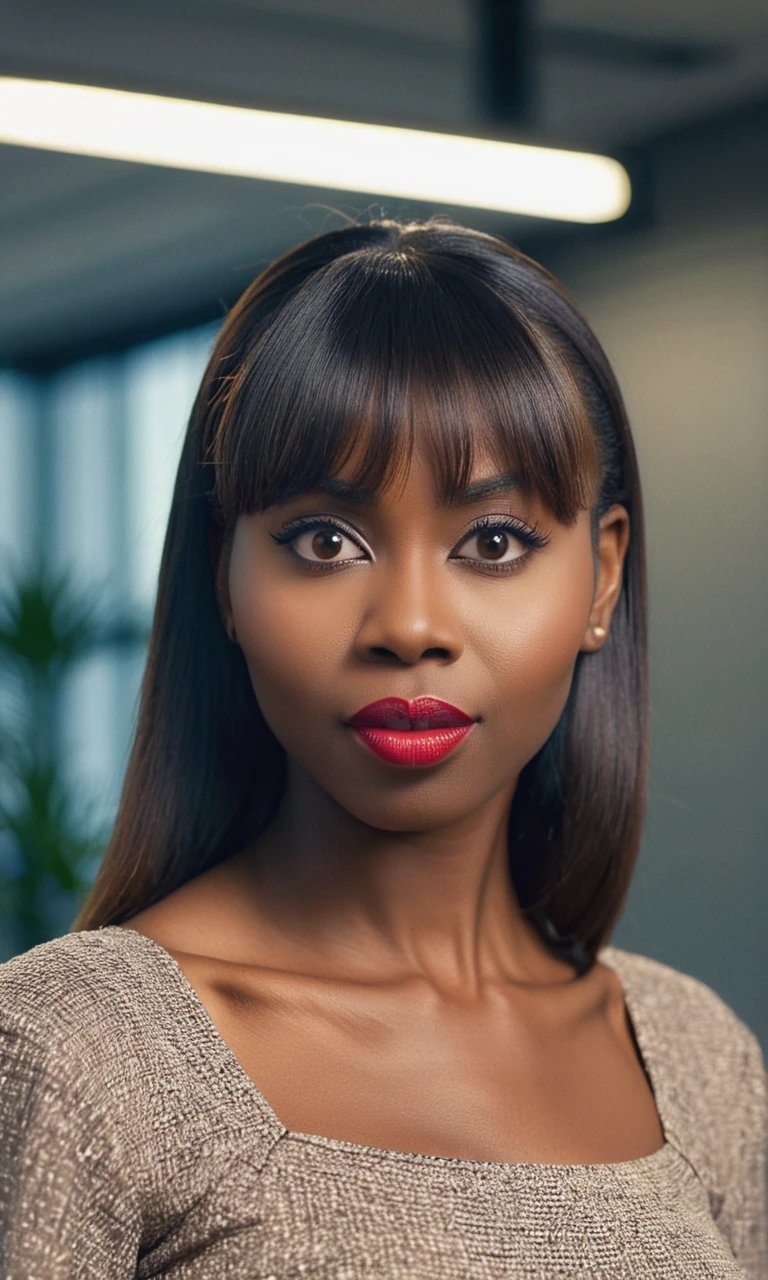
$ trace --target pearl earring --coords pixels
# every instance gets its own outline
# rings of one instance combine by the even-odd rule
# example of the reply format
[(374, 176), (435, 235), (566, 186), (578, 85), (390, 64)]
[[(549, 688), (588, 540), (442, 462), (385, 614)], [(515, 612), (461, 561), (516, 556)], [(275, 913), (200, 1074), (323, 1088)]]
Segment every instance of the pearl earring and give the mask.
[(598, 638), (603, 638), (606, 634), (606, 629), (598, 625), (592, 627), (593, 634)]

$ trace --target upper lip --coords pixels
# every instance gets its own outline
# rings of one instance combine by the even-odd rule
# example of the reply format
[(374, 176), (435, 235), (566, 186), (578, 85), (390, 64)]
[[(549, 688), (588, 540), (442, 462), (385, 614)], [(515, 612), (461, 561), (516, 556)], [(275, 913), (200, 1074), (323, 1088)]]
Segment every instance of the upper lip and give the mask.
[(346, 723), (353, 727), (380, 727), (395, 730), (410, 730), (454, 727), (472, 723), (472, 718), (463, 711), (444, 701), (431, 696), (422, 696), (409, 701), (399, 697), (386, 697), (368, 704), (356, 712)]

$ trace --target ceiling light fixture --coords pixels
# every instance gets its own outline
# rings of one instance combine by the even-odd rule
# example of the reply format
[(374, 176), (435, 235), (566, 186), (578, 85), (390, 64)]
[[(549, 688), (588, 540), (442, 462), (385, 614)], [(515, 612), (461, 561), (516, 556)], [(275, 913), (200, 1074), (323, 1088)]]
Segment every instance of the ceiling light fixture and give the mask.
[(493, 210), (584, 223), (598, 223), (618, 219), (629, 206), (631, 191), (628, 175), (617, 160), (600, 155), (470, 137), (220, 105), (88, 86), (0, 76), (0, 142), (149, 164)]

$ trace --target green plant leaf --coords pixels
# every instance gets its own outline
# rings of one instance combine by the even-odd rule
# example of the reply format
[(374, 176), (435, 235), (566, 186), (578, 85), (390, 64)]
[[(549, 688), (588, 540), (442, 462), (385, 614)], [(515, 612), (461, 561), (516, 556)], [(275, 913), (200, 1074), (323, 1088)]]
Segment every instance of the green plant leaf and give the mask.
[(0, 916), (14, 921), (20, 944), (25, 948), (54, 935), (53, 903), (64, 895), (81, 900), (87, 889), (87, 872), (107, 844), (109, 832), (95, 817), (95, 804), (72, 792), (53, 739), (54, 709), (60, 686), (70, 667), (107, 637), (98, 617), (99, 603), (95, 594), (76, 590), (71, 571), (51, 572), (37, 564), (32, 570), (15, 570), (8, 574), (0, 595), (0, 832), (13, 856), (5, 871), (0, 863)]

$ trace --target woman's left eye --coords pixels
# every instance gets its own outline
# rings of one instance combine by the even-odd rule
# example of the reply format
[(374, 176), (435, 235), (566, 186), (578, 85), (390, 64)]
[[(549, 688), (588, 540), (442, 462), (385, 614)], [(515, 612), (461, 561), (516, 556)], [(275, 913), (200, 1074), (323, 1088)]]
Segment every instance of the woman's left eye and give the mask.
[(469, 550), (455, 556), (458, 559), (469, 559), (492, 564), (507, 564), (526, 556), (528, 549), (520, 537), (516, 537), (512, 531), (500, 525), (493, 525), (472, 531), (460, 546)]

